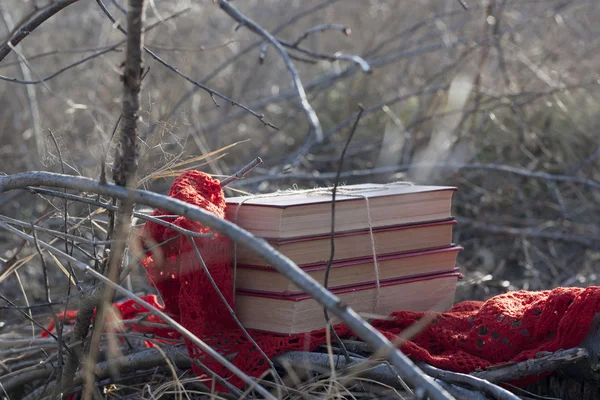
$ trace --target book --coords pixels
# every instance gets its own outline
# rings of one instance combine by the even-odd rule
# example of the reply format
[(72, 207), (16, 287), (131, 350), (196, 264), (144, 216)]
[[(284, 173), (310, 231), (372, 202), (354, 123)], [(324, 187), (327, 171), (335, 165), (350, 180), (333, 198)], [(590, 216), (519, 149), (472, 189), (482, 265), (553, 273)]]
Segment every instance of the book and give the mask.
[[(452, 228), (457, 223), (455, 219), (451, 218), (447, 220), (429, 223), (382, 227), (373, 230), (376, 254), (380, 255), (417, 250), (421, 250), (449, 246), (452, 242)], [(331, 246), (330, 234), (322, 234), (315, 236), (307, 236), (300, 238), (278, 239), (266, 239), (271, 246), (300, 266), (327, 262), (330, 258)], [(334, 234), (335, 252), (335, 260), (352, 259), (373, 256), (373, 250), (369, 228)], [(235, 251), (236, 262), (237, 266), (259, 266), (268, 264), (260, 256), (241, 245), (237, 245)]]
[[(404, 278), (382, 283), (378, 289), (372, 284), (365, 284), (331, 291), (356, 312), (385, 317), (392, 312), (400, 310), (411, 311), (445, 311), (453, 305), (457, 281), (461, 276), (459, 272), (450, 272), (422, 277)], [(295, 334), (325, 328), (326, 324), (323, 313), (323, 308), (310, 296), (304, 294), (285, 296), (236, 290), (236, 314), (245, 328), (282, 334)], [(334, 324), (340, 321), (331, 314), (331, 320)], [(379, 301), (375, 300), (379, 289)]]
[[(377, 256), (378, 272), (380, 284), (400, 278), (416, 278), (455, 270), (457, 255), (462, 247), (453, 245), (448, 247), (414, 252), (403, 252)], [(272, 267), (262, 266), (238, 266), (236, 270), (236, 288), (251, 292), (269, 292), (285, 296), (302, 294), (302, 292), (298, 287)], [(373, 258), (368, 257), (348, 260), (334, 261), (331, 265), (328, 282), (328, 289), (338, 289), (360, 284), (374, 284), (377, 279)], [(302, 266), (301, 268), (309, 275), (320, 283), (324, 282), (326, 263)]]
[[(335, 232), (344, 232), (364, 229), (369, 226), (373, 228), (427, 222), (447, 219), (451, 217), (451, 202), (455, 187), (390, 184), (361, 184), (355, 185), (339, 186), (336, 193)], [(331, 229), (332, 194), (324, 192), (292, 193), (279, 193), (275, 195), (235, 197), (226, 198), (227, 206), (227, 219), (259, 237), (277, 239), (306, 237), (329, 233)], [(368, 214), (367, 203), (364, 197), (368, 198)]]

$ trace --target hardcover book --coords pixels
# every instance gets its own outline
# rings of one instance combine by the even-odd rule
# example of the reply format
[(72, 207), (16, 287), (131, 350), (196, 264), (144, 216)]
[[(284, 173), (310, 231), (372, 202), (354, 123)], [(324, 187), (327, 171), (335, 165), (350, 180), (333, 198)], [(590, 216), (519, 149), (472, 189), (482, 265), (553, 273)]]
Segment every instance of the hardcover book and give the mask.
[[(362, 184), (356, 185), (339, 186), (336, 193), (335, 232), (344, 232), (362, 230), (369, 226), (375, 228), (443, 220), (451, 217), (451, 202), (455, 187), (394, 184)], [(332, 195), (326, 189), (314, 191), (287, 194), (283, 192), (261, 196), (227, 198), (227, 218), (238, 225), (259, 237), (275, 239), (296, 238), (325, 234), (331, 231), (331, 210)]]
[[(375, 254), (382, 255), (394, 253), (444, 247), (452, 244), (452, 230), (457, 221), (449, 218), (448, 220), (429, 223), (382, 227), (373, 230)], [(331, 250), (331, 238), (329, 233), (313, 236), (307, 236), (300, 238), (278, 239), (266, 239), (271, 246), (300, 266), (322, 263), (329, 261)], [(373, 248), (369, 228), (359, 230), (334, 234), (335, 251), (334, 260), (352, 259), (373, 256)], [(267, 265), (266, 261), (242, 245), (237, 245), (235, 251), (236, 265), (255, 266)]]
[[(416, 311), (444, 311), (453, 305), (457, 281), (462, 276), (456, 271), (449, 272), (421, 277), (403, 278), (382, 283), (378, 289), (374, 284), (366, 284), (333, 290), (333, 293), (359, 313), (366, 313), (371, 318), (375, 315), (382, 318), (397, 310)], [(238, 290), (236, 296), (236, 314), (245, 328), (284, 334), (302, 333), (324, 328), (326, 324), (323, 313), (323, 308), (311, 297), (304, 294), (284, 296)], [(332, 324), (339, 322), (335, 317), (331, 316)]]
[[(454, 245), (449, 247), (413, 252), (406, 252), (377, 256), (377, 271), (372, 257), (366, 257), (333, 262), (330, 269), (328, 284), (328, 289), (337, 289), (362, 284), (375, 284), (378, 274), (380, 283), (391, 281), (401, 278), (417, 278), (455, 270), (457, 255), (462, 247)], [(302, 294), (301, 290), (283, 275), (273, 268), (265, 266), (248, 266), (238, 265), (236, 271), (236, 288), (251, 292), (268, 292), (285, 296)], [(320, 283), (324, 282), (326, 263), (301, 266), (304, 271)]]

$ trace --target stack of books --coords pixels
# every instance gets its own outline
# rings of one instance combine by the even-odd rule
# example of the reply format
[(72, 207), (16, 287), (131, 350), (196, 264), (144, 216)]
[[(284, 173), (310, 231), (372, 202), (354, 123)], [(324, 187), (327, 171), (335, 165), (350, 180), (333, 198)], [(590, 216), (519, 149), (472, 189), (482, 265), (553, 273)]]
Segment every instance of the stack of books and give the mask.
[[(456, 222), (451, 213), (451, 202), (455, 188), (438, 186), (362, 184), (338, 187), (336, 196), (334, 241), (335, 251), (329, 274), (328, 289), (357, 312), (383, 317), (397, 310), (415, 311), (444, 310), (452, 306), (460, 273), (456, 265), (457, 254), (462, 248), (452, 243), (452, 228)], [(264, 239), (316, 280), (323, 284), (331, 249), (331, 228), (332, 196), (328, 190), (300, 192), (279, 192), (271, 195), (227, 198), (227, 218), (246, 230)], [(246, 328), (285, 334), (306, 332), (326, 327), (322, 307), (261, 258), (242, 245), (238, 245), (235, 253), (236, 301), (236, 314)], [(333, 323), (339, 322), (332, 316)]]

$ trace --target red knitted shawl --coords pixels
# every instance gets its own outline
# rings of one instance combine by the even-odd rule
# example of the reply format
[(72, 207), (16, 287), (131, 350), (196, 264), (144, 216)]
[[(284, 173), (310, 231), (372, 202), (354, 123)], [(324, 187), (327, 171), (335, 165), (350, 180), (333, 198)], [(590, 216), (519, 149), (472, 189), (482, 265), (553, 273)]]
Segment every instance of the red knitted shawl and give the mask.
[[(516, 362), (534, 358), (537, 353), (544, 351), (552, 352), (580, 345), (588, 331), (594, 315), (600, 308), (600, 287), (560, 288), (539, 292), (518, 291), (499, 295), (484, 302), (468, 301), (457, 304), (446, 312), (436, 314), (431, 322), (415, 337), (401, 346), (401, 350), (409, 357), (446, 370), (468, 373), (509, 362)], [(140, 232), (146, 247), (160, 243), (165, 243), (148, 252), (143, 262), (149, 279), (158, 290), (165, 306), (160, 305), (153, 295), (145, 299), (174, 316), (186, 328), (224, 355), (236, 354), (232, 362), (250, 376), (257, 377), (268, 369), (268, 364), (238, 327), (204, 271), (190, 240), (171, 229), (148, 221)], [(199, 171), (188, 171), (177, 178), (172, 185), (170, 196), (209, 210), (221, 218), (225, 217), (226, 202), (219, 182)], [(226, 237), (214, 232), (212, 238), (194, 238), (195, 242), (213, 279), (229, 305), (233, 307), (230, 241)], [(285, 336), (255, 331), (250, 331), (251, 336), (270, 358), (291, 350), (311, 351), (326, 342), (325, 329), (308, 333)], [(372, 325), (392, 341), (406, 328), (423, 317), (426, 313), (397, 310), (385, 320), (372, 321)], [(189, 354), (236, 386), (243, 387), (243, 383), (187, 340)], [(180, 227), (200, 233), (211, 233), (210, 229), (184, 217), (168, 217), (164, 219)], [(118, 305), (123, 319), (132, 318), (141, 310), (130, 300)], [(341, 338), (353, 338), (353, 332), (342, 323), (333, 327)], [(172, 331), (151, 329), (152, 333), (166, 337), (177, 337)], [(206, 374), (194, 365), (194, 372), (199, 376)], [(165, 211), (155, 210), (154, 216), (168, 215)]]

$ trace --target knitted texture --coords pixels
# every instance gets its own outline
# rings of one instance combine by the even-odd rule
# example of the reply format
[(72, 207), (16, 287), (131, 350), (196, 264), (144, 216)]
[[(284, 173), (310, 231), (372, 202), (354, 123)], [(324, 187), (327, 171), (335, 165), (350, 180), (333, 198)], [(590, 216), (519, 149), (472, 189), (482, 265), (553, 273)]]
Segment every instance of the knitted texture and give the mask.
[[(390, 340), (394, 340), (407, 328), (425, 316), (432, 320), (418, 335), (400, 345), (400, 349), (411, 358), (450, 371), (469, 373), (509, 362), (517, 362), (534, 358), (538, 352), (552, 352), (580, 345), (588, 331), (595, 313), (600, 309), (600, 287), (558, 289), (536, 292), (520, 291), (503, 294), (483, 302), (469, 301), (460, 303), (444, 313), (431, 313), (396, 311), (384, 320), (372, 321), (372, 325)], [(148, 250), (142, 263), (146, 269), (148, 277), (160, 293), (165, 305), (160, 307), (153, 296), (145, 296), (155, 305), (167, 312), (193, 333), (224, 355), (236, 354), (231, 361), (249, 376), (258, 377), (268, 369), (269, 365), (237, 325), (206, 273), (190, 239), (169, 228), (148, 221), (140, 232), (144, 247)], [(182, 217), (173, 216), (162, 218), (178, 226), (199, 233), (212, 233), (213, 237), (202, 237), (193, 239), (215, 284), (228, 304), (233, 308), (233, 289), (230, 246), (228, 239), (200, 224)], [(218, 181), (201, 172), (188, 171), (175, 180), (170, 192), (170, 196), (206, 209), (221, 218), (225, 216), (225, 199)], [(249, 330), (250, 335), (269, 358), (293, 350), (311, 351), (326, 343), (326, 333), (323, 329), (303, 334), (281, 335)], [(244, 383), (190, 342), (186, 341), (189, 354), (235, 386), (242, 388)], [(123, 319), (134, 318), (137, 313), (145, 311), (128, 301), (117, 305)], [(139, 327), (139, 331), (173, 339), (179, 336), (168, 329), (159, 330)], [(333, 327), (341, 338), (355, 339), (353, 332), (342, 323)], [(194, 374), (204, 376), (206, 372), (193, 363)], [(525, 384), (534, 382), (538, 376), (512, 383)], [(158, 209), (153, 215), (164, 217), (167, 213)]]
[[(560, 288), (550, 291), (535, 292), (521, 291), (499, 295), (485, 302), (464, 302), (456, 305), (449, 311), (434, 315), (431, 323), (418, 335), (401, 346), (401, 350), (410, 357), (447, 370), (468, 373), (495, 365), (534, 358), (540, 351), (554, 351), (578, 346), (584, 339), (600, 301), (600, 287), (586, 288)], [(178, 303), (181, 323), (224, 355), (236, 354), (232, 362), (251, 376), (260, 376), (269, 366), (235, 323), (202, 269), (198, 267), (196, 254), (190, 254), (189, 240), (182, 237), (164, 248), (166, 261), (162, 267), (154, 266), (150, 253), (145, 264), (153, 281), (163, 272), (174, 273), (174, 277), (168, 279), (168, 285), (156, 284), (167, 305)], [(217, 181), (200, 172), (189, 171), (175, 180), (170, 196), (200, 206), (223, 218), (225, 214), (225, 202), (221, 188)], [(196, 239), (213, 279), (231, 306), (232, 304), (231, 258), (226, 239), (216, 234), (214, 239)], [(285, 336), (254, 331), (249, 333), (269, 358), (291, 350), (312, 350), (326, 342), (325, 329), (308, 333)], [(372, 325), (391, 340), (428, 313), (396, 311), (386, 320), (373, 321)], [(191, 355), (201, 359), (205, 365), (237, 386), (243, 386), (242, 382), (228, 373), (216, 362), (203, 356), (199, 350), (188, 344)], [(173, 231), (149, 222), (145, 228), (155, 241), (160, 242), (174, 235)], [(173, 223), (197, 232), (206, 233), (211, 230), (179, 216)], [(352, 338), (354, 333), (342, 323), (333, 327), (342, 338)], [(177, 279), (186, 281), (184, 285), (170, 286)]]

